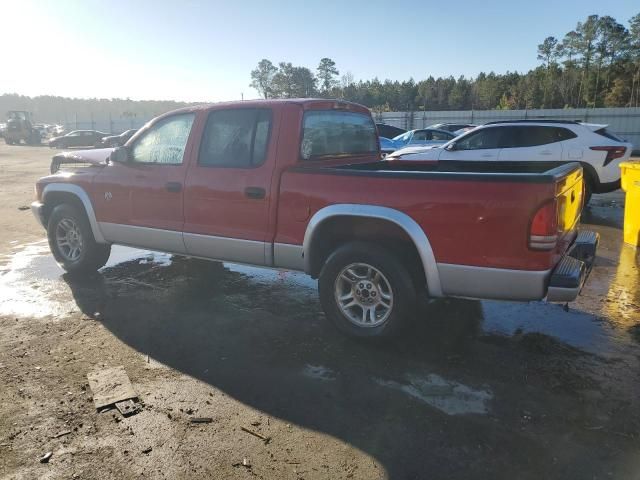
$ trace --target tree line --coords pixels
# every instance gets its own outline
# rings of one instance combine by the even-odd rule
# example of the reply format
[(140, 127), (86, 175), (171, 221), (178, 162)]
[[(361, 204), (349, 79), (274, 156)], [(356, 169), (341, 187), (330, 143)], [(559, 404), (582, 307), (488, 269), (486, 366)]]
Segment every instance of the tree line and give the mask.
[(626, 27), (610, 16), (590, 15), (561, 39), (549, 36), (537, 46), (537, 58), (542, 64), (526, 73), (508, 72), (504, 74), (480, 73), (476, 78), (432, 77), (417, 81), (413, 80), (399, 81), (373, 79), (355, 81), (352, 74), (348, 72), (341, 76), (335, 62), (329, 58), (322, 58), (314, 72), (308, 68), (281, 61), (277, 66), (267, 59), (262, 59), (251, 73), (251, 85), (263, 98), (284, 98), (315, 97), (339, 98), (363, 104), (376, 111), (459, 110), (607, 107), (640, 107), (640, 13), (631, 18)]
[(132, 122), (137, 125), (151, 118), (168, 111), (190, 105), (184, 102), (170, 101), (158, 101), (150, 100), (136, 101), (128, 99), (90, 99), (70, 98), (46, 95), (31, 97), (15, 94), (1, 94), (0, 99), (0, 122), (3, 122), (5, 113), (10, 110), (22, 110), (34, 113), (36, 122), (43, 122), (72, 124), (77, 120), (85, 123), (94, 120), (98, 122), (110, 121), (124, 123)]

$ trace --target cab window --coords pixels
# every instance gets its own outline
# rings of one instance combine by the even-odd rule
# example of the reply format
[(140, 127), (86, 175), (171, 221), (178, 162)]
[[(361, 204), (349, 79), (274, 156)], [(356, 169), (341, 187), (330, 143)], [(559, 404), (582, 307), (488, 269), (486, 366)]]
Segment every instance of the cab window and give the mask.
[(174, 115), (162, 120), (150, 128), (134, 145), (131, 151), (131, 158), (134, 163), (143, 163), (177, 165), (182, 164), (187, 141), (190, 133), (195, 114), (191, 113)]
[(318, 111), (307, 111), (304, 116), (303, 123), (303, 135), (300, 154), (303, 160), (316, 160), (328, 157), (336, 157), (366, 154), (378, 154), (378, 141), (376, 128), (371, 116), (359, 113), (339, 111)]
[(213, 110), (209, 115), (201, 144), (198, 163), (203, 166), (247, 168), (261, 165), (265, 161), (270, 132), (272, 115), (270, 109), (248, 109)]

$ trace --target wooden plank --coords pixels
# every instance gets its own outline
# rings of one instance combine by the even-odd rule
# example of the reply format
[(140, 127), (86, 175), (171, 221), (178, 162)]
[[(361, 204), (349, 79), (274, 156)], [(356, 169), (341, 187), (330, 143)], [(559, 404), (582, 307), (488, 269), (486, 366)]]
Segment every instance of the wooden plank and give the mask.
[(123, 366), (104, 369), (92, 372), (87, 375), (88, 381), (93, 394), (93, 398), (96, 409), (100, 409), (104, 407), (109, 406), (121, 401), (136, 398), (138, 397)]

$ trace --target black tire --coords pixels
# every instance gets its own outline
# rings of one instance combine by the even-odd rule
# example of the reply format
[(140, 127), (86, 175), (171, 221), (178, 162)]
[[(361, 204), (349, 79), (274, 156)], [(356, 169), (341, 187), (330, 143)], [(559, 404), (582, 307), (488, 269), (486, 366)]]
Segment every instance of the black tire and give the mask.
[[(414, 319), (416, 308), (416, 289), (408, 269), (399, 258), (382, 248), (368, 242), (353, 242), (341, 246), (330, 255), (324, 265), (319, 277), (319, 294), (321, 303), (326, 315), (341, 332), (351, 336), (363, 338), (376, 338), (396, 336), (412, 324)], [(380, 272), (388, 283), (393, 298), (390, 312), (385, 320), (378, 325), (372, 326), (358, 325), (343, 312), (336, 297), (336, 287), (340, 273), (351, 264), (365, 264), (373, 267)], [(352, 288), (357, 288), (356, 281)]]
[[(111, 244), (100, 244), (95, 241), (90, 225), (85, 213), (75, 206), (68, 204), (62, 204), (55, 207), (49, 217), (47, 230), (49, 246), (55, 259), (63, 269), (70, 273), (93, 273), (106, 264), (110, 254)], [(77, 258), (71, 259), (69, 255), (64, 252), (57, 242), (57, 233), (62, 229), (61, 222), (69, 219), (76, 227), (82, 246)]]

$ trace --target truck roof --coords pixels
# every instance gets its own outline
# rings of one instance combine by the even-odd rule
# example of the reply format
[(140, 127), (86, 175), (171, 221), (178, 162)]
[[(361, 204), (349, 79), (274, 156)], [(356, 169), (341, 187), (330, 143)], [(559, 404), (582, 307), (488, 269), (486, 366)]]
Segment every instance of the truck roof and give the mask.
[(347, 110), (355, 111), (370, 114), (369, 108), (356, 103), (338, 99), (306, 98), (293, 98), (291, 99), (264, 99), (233, 101), (211, 103), (188, 106), (165, 113), (161, 117), (173, 114), (178, 113), (241, 107), (244, 108), (268, 108), (276, 105), (291, 104), (300, 105), (306, 110), (324, 106), (328, 109)]

